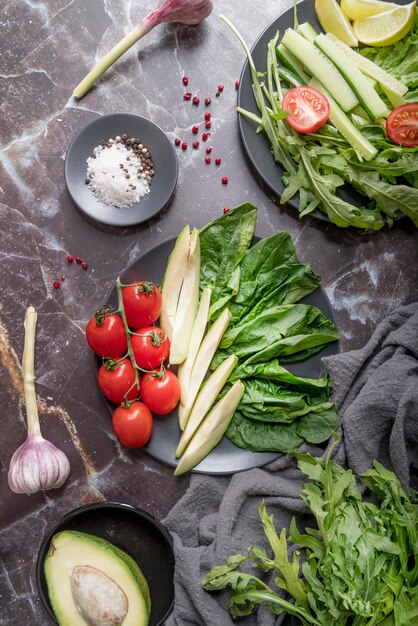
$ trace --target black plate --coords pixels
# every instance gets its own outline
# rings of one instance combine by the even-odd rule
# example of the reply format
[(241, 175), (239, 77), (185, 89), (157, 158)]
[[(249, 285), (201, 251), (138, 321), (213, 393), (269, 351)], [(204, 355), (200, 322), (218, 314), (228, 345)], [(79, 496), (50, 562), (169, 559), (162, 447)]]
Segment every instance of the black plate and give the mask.
[[(270, 144), (264, 133), (256, 133), (256, 125), (238, 113), (238, 122), (241, 139), (249, 160), (260, 177), (273, 192), (280, 198), (285, 188), (282, 180), (283, 168), (275, 162), (271, 152)], [(287, 28), (293, 28), (294, 22), (294, 9), (291, 7), (271, 23), (260, 36), (252, 48), (251, 52), (257, 71), (266, 72), (266, 65), (267, 43), (279, 32), (281, 38)], [(251, 73), (247, 60), (241, 74), (238, 95), (238, 105), (245, 109), (260, 115), (253, 95)], [(308, 20), (317, 31), (322, 32), (321, 27), (316, 16), (313, 0), (302, 0), (297, 6), (297, 17), (300, 24)], [(338, 190), (338, 194), (345, 200), (357, 206), (364, 206), (364, 196), (356, 192), (355, 188), (345, 185)], [(311, 214), (323, 221), (330, 222), (328, 215), (317, 209)], [(299, 199), (297, 194), (286, 203), (298, 211)]]
[[(146, 118), (131, 114), (119, 113), (100, 117), (89, 124), (75, 137), (67, 152), (65, 162), (65, 178), (69, 194), (80, 210), (90, 217), (103, 223), (116, 226), (127, 226), (137, 224), (150, 219), (168, 204), (175, 190), (178, 174), (178, 167), (177, 156), (173, 146), (168, 138), (161, 128)], [(155, 174), (150, 187), (150, 192), (137, 203), (125, 208), (118, 208), (106, 205), (100, 202), (85, 183), (87, 166), (86, 161), (93, 153), (94, 148), (99, 145), (100, 141), (113, 138), (126, 132), (130, 136), (139, 137), (142, 143), (149, 149), (154, 165)]]
[[(229, 474), (265, 465), (277, 458), (281, 454), (266, 452), (251, 452), (237, 447), (224, 437), (216, 448), (191, 471), (200, 473), (213, 474)], [(177, 409), (166, 416), (159, 416), (154, 419), (153, 433), (151, 439), (144, 449), (154, 457), (173, 466), (178, 465), (175, 453), (180, 436), (180, 430), (178, 424)], [(168, 258), (177, 239), (173, 238), (158, 245), (141, 256), (124, 274), (121, 278), (123, 285), (145, 279), (160, 284), (164, 274)], [(320, 377), (320, 357), (340, 353), (340, 342), (334, 342), (319, 353), (300, 363), (289, 365), (288, 369), (298, 375), (306, 377)], [(302, 300), (306, 303), (315, 305), (330, 319), (335, 323), (335, 319), (328, 299), (323, 289), (320, 288)], [(113, 289), (107, 301), (112, 307), (117, 308), (117, 298), (116, 289)], [(106, 401), (109, 412), (113, 413), (115, 406)]]
[(55, 623), (57, 622), (50, 603), (44, 572), (44, 562), (48, 552), (51, 539), (56, 533), (66, 530), (85, 532), (107, 540), (130, 555), (141, 569), (149, 585), (151, 597), (151, 613), (149, 626), (160, 626), (171, 612), (174, 601), (174, 557), (171, 538), (164, 526), (150, 514), (140, 509), (125, 504), (111, 503), (98, 503), (84, 506), (70, 512), (48, 532), (41, 545), (37, 559), (36, 576), (39, 594), (44, 608)]
[(300, 626), (300, 622), (293, 616), (286, 614), (281, 614), (277, 619), (275, 623), (275, 626)]

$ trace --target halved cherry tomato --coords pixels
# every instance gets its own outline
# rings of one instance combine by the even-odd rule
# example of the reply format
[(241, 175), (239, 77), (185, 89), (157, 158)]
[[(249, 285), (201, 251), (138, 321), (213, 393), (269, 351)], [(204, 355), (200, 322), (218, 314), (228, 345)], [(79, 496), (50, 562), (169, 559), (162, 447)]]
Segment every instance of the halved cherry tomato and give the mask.
[(391, 112), (386, 121), (386, 131), (388, 136), (393, 142), (406, 147), (418, 146), (418, 103), (415, 102), (402, 105), (397, 107)]
[(153, 413), (164, 415), (171, 412), (175, 408), (179, 401), (180, 397), (180, 385), (177, 376), (172, 372), (163, 368), (161, 372), (151, 372), (144, 375), (141, 382), (140, 388), (142, 400)]
[(162, 303), (162, 298), (160, 290), (153, 283), (145, 281), (140, 282), (123, 288), (122, 296), (128, 325), (133, 328), (139, 328), (148, 326), (158, 319), (161, 311)]
[(127, 350), (127, 341), (124, 326), (121, 317), (115, 314), (108, 314), (105, 309), (99, 309), (95, 315), (88, 323), (86, 329), (86, 339), (91, 349), (99, 356), (117, 358), (123, 356)]
[(153, 419), (150, 411), (143, 402), (136, 401), (126, 407), (123, 404), (116, 409), (112, 416), (112, 428), (117, 437), (125, 446), (133, 448), (144, 446), (149, 440), (151, 436), (153, 428)]
[(327, 122), (330, 111), (329, 103), (326, 97), (320, 92), (308, 86), (301, 86), (290, 89), (283, 98), (282, 103), (282, 110), (289, 110), (290, 112), (285, 120), (296, 130), (301, 133), (312, 133), (319, 129)]
[(100, 368), (97, 377), (99, 388), (106, 398), (115, 403), (121, 404), (125, 398), (129, 400), (135, 399), (139, 394), (139, 387), (133, 386), (135, 381), (134, 370), (131, 362), (127, 357), (116, 361), (112, 359), (106, 359)]
[(155, 369), (160, 367), (164, 361), (168, 358), (170, 350), (170, 340), (165, 334), (163, 330), (157, 327), (147, 326), (147, 327), (136, 330), (135, 334), (131, 335), (131, 341), (135, 359), (138, 366), (143, 369)]

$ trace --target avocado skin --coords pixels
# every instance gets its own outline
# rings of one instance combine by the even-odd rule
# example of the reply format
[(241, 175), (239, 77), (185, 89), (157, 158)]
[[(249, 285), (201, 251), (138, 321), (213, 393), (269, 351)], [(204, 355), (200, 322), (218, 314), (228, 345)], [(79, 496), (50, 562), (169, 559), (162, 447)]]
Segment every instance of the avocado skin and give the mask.
[[(53, 604), (52, 598), (55, 592), (54, 587), (54, 581), (50, 581), (50, 574), (48, 565), (56, 549), (54, 544), (58, 544), (60, 539), (71, 538), (77, 539), (81, 542), (88, 542), (99, 548), (102, 553), (108, 553), (112, 558), (116, 558), (123, 561), (129, 570), (139, 589), (143, 597), (147, 613), (147, 618), (149, 618), (151, 611), (151, 598), (148, 584), (145, 577), (136, 562), (125, 552), (106, 540), (90, 534), (78, 531), (71, 531), (70, 530), (60, 532), (53, 536), (44, 567), (46, 580), (49, 594), (52, 606)], [(53, 607), (55, 613), (55, 608)], [(57, 616), (59, 622), (59, 617)]]

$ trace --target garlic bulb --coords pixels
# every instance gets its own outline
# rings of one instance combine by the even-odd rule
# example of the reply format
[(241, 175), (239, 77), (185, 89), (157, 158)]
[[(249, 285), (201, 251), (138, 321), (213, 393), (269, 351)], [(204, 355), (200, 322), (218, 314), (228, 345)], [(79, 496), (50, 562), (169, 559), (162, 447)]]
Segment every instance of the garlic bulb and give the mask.
[(45, 490), (62, 487), (69, 474), (70, 466), (68, 459), (64, 453), (41, 435), (34, 382), (34, 364), (35, 336), (37, 316), (34, 307), (29, 307), (26, 312), (25, 321), (25, 338), (23, 358), (23, 370), (24, 394), (28, 427), (28, 438), (14, 453), (10, 462), (8, 477), (9, 488), (16, 493), (23, 494), (30, 494)]
[(27, 440), (18, 448), (11, 459), (8, 477), (8, 484), (12, 491), (19, 494), (32, 494), (44, 490), (61, 487), (69, 476), (70, 466), (68, 459), (64, 453), (49, 441), (45, 439), (40, 435), (28, 436)]

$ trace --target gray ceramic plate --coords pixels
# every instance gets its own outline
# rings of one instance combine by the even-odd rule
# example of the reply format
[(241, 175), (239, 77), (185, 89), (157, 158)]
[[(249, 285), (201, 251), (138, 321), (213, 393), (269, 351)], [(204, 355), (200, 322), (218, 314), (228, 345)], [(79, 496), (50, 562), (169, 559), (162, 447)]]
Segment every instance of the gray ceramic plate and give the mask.
[[(168, 204), (175, 190), (178, 174), (177, 155), (169, 139), (159, 126), (147, 119), (133, 114), (119, 113), (100, 117), (87, 125), (74, 139), (67, 152), (65, 162), (65, 178), (69, 194), (80, 210), (91, 218), (106, 224), (116, 226), (130, 226), (150, 219)], [(155, 174), (153, 178), (149, 193), (138, 202), (126, 208), (117, 208), (103, 204), (94, 196), (89, 186), (85, 184), (87, 166), (86, 161), (93, 153), (94, 148), (103, 141), (125, 133), (138, 138), (149, 149), (154, 165)]]
[(151, 613), (149, 626), (161, 626), (171, 611), (174, 601), (174, 556), (171, 538), (164, 526), (150, 514), (138, 508), (125, 504), (106, 502), (83, 506), (70, 512), (53, 527), (45, 537), (39, 551), (36, 569), (36, 575), (39, 594), (44, 607), (53, 622), (57, 623), (49, 601), (47, 585), (44, 573), (44, 562), (47, 555), (52, 537), (57, 533), (66, 530), (80, 531), (105, 539), (130, 555), (140, 567), (149, 585), (151, 597)]
[[(260, 467), (276, 459), (281, 454), (273, 453), (258, 453), (240, 449), (224, 437), (219, 444), (193, 471), (198, 473), (215, 474), (229, 474), (256, 467)], [(180, 436), (176, 410), (165, 416), (155, 417), (152, 437), (144, 449), (154, 457), (174, 467), (177, 463), (175, 452)], [(175, 237), (153, 248), (140, 257), (121, 277), (122, 283), (126, 284), (144, 279), (160, 284), (164, 274), (168, 257), (174, 246)], [(321, 357), (340, 352), (340, 342), (334, 342), (319, 353), (302, 362), (288, 365), (289, 370), (300, 376), (309, 377), (320, 377)], [(303, 300), (303, 302), (317, 306), (325, 315), (335, 323), (333, 312), (324, 290), (320, 288)], [(112, 290), (107, 303), (117, 309), (117, 300), (116, 291)], [(115, 406), (107, 402), (110, 414), (114, 411)]]

